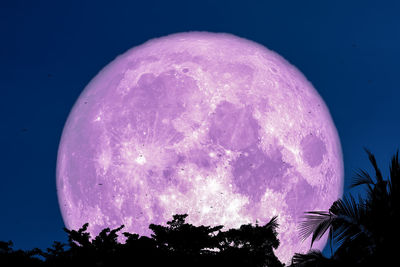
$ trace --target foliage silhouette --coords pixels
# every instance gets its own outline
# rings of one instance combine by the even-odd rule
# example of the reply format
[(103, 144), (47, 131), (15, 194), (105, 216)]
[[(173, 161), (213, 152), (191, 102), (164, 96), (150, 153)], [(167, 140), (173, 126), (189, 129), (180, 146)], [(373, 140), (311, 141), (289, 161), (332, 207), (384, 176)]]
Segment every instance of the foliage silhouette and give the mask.
[(317, 250), (311, 250), (306, 254), (295, 254), (292, 259), (292, 265), (290, 266), (303, 267), (326, 267), (341, 266), (337, 263), (332, 259), (326, 258), (326, 257), (322, 255), (321, 251)]
[[(222, 231), (223, 226), (195, 226), (185, 222), (187, 214), (178, 214), (173, 216), (172, 221), (168, 221), (166, 226), (152, 224), (148, 227), (153, 231), (152, 238), (125, 232), (121, 234), (126, 238), (125, 243), (118, 243), (118, 232), (122, 230), (124, 226), (113, 229), (105, 228), (93, 240), (87, 230), (89, 225), (87, 223), (77, 230), (64, 229), (68, 236), (68, 244), (56, 242), (44, 252), (38, 249), (27, 252), (20, 251), (14, 252), (11, 247), (12, 242), (0, 242), (0, 260), (1, 266), (20, 264), (26, 266), (124, 266), (128, 263), (133, 266), (173, 266), (177, 267), (184, 266), (250, 266), (283, 266), (275, 256), (273, 250), (279, 246), (276, 229), (278, 226), (276, 217), (272, 218), (270, 222), (263, 226), (243, 225), (238, 229), (231, 229), (227, 231)], [(35, 257), (40, 256), (43, 260)], [(70, 249), (65, 249), (66, 245)]]
[(223, 226), (212, 227), (208, 226), (201, 226), (197, 227), (190, 224), (185, 223), (185, 218), (189, 215), (185, 214), (183, 215), (174, 215), (172, 221), (167, 222), (167, 227), (164, 226), (151, 224), (149, 228), (153, 231), (152, 237), (155, 241), (158, 247), (165, 249), (171, 252), (182, 253), (192, 255), (204, 253), (206, 249), (211, 249), (218, 246), (218, 240), (210, 236), (215, 232), (221, 230)]
[(26, 251), (18, 250), (14, 251), (12, 247), (13, 245), (12, 241), (4, 242), (5, 241), (0, 241), (0, 265), (3, 266), (37, 266), (41, 266), (42, 262), (41, 260), (33, 256), (39, 255), (41, 251), (39, 249), (35, 249)]
[[(365, 170), (359, 170), (356, 174), (351, 188), (365, 185), (367, 189), (365, 198), (358, 195), (357, 199), (351, 195), (345, 196), (333, 203), (329, 211), (313, 211), (307, 212), (300, 228), (300, 232), (304, 239), (312, 235), (311, 245), (328, 231), (330, 240), (336, 249), (329, 262), (338, 266), (372, 266), (386, 264), (397, 261), (395, 244), (399, 241), (400, 233), (398, 226), (399, 210), (400, 166), (398, 152), (392, 157), (389, 178), (385, 180), (377, 164), (375, 157), (369, 150), (365, 149), (375, 173), (374, 178)], [(326, 259), (317, 257), (314, 250), (308, 255), (296, 254), (292, 261), (292, 266), (329, 266), (327, 265), (313, 265), (314, 263), (327, 264)], [(310, 258), (313, 258), (312, 264), (306, 265)]]
[[(218, 236), (219, 242), (221, 244), (220, 248), (223, 255), (227, 255), (227, 257), (231, 257), (233, 255), (240, 255), (242, 252), (249, 256), (241, 258), (250, 261), (243, 262), (244, 266), (283, 266), (274, 254), (273, 249), (277, 249), (280, 243), (278, 239), (276, 230), (278, 226), (277, 221), (277, 217), (273, 217), (270, 222), (263, 226), (258, 225), (254, 226), (250, 224), (246, 225), (242, 225), (239, 229), (231, 229), (226, 232), (220, 232)], [(239, 261), (242, 259), (237, 259), (234, 261)]]

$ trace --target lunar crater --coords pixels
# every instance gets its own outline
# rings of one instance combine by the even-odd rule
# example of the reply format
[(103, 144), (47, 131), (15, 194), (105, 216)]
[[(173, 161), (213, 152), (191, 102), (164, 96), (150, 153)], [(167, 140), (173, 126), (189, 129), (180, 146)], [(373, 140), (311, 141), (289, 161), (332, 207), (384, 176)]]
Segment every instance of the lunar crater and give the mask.
[(302, 156), (307, 163), (310, 167), (314, 167), (318, 166), (322, 163), (323, 159), (324, 154), (325, 156), (326, 150), (325, 143), (318, 137), (316, 136), (311, 133), (302, 138), (302, 139), (300, 144), (302, 149)]

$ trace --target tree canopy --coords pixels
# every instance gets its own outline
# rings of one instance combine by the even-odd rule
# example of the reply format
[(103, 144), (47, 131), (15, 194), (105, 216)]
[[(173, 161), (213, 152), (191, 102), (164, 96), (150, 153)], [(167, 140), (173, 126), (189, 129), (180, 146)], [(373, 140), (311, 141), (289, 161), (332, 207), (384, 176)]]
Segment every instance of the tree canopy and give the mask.
[(121, 234), (127, 238), (124, 243), (118, 243), (118, 234), (124, 227), (123, 225), (115, 229), (105, 228), (93, 239), (87, 231), (88, 227), (87, 223), (77, 230), (64, 229), (68, 236), (68, 244), (56, 242), (45, 251), (37, 249), (27, 252), (13, 250), (11, 242), (0, 242), (0, 262), (13, 264), (17, 262), (23, 262), (25, 266), (72, 266), (76, 265), (93, 266), (124, 266), (128, 263), (134, 266), (213, 266), (265, 266), (278, 267), (283, 266), (274, 254), (273, 250), (279, 246), (276, 229), (278, 225), (276, 216), (263, 226), (247, 224), (237, 229), (231, 229), (227, 231), (222, 231), (223, 226), (195, 226), (185, 222), (187, 214), (178, 214), (173, 216), (172, 220), (167, 222), (167, 226), (151, 224), (149, 228), (154, 232), (150, 237), (125, 232)]

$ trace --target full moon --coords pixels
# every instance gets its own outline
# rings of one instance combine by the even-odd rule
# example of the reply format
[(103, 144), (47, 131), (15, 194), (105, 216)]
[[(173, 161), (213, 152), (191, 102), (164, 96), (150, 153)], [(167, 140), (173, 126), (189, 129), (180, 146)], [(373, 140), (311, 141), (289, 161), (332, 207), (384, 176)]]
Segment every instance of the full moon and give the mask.
[[(57, 165), (57, 191), (63, 218), (67, 228), (78, 229), (88, 221), (90, 235), (95, 236), (104, 228), (125, 225), (124, 231), (150, 236), (151, 232), (147, 227), (152, 223), (164, 225), (175, 214), (188, 214), (187, 222), (196, 225), (224, 225), (226, 229), (250, 223), (266, 224), (273, 216), (278, 215), (280, 246), (275, 252), (281, 261), (288, 262), (295, 252), (308, 252), (311, 242), (302, 242), (297, 229), (305, 211), (327, 210), (342, 193), (343, 181), (343, 162), (339, 137), (327, 107), (312, 85), (301, 72), (276, 53), (254, 42), (226, 33), (189, 32), (153, 39), (120, 55), (102, 70), (87, 86), (75, 104), (65, 125), (59, 147)], [(313, 247), (321, 249), (327, 240), (321, 240)]]

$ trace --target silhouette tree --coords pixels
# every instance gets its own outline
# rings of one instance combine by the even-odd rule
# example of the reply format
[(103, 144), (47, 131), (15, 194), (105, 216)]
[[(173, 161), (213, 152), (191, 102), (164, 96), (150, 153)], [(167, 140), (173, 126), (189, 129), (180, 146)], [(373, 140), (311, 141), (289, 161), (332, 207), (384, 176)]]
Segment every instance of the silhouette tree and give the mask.
[(321, 251), (317, 250), (311, 250), (306, 254), (301, 254), (297, 253), (293, 256), (291, 264), (291, 266), (302, 267), (327, 267), (340, 266), (339, 264), (332, 259), (326, 258), (326, 257), (322, 255)]
[(55, 241), (54, 242), (51, 248), (47, 248), (46, 258), (57, 258), (62, 256), (65, 252), (64, 248), (66, 244), (60, 243), (62, 242)]
[(241, 266), (283, 266), (274, 254), (273, 249), (278, 248), (280, 242), (277, 237), (277, 233), (276, 229), (278, 228), (277, 217), (273, 217), (266, 225), (260, 227), (257, 223), (254, 227), (252, 224), (243, 225), (238, 229), (231, 229), (226, 232), (220, 232), (218, 236), (220, 243), (221, 254), (228, 258), (233, 258), (235, 262), (240, 263)]
[(123, 245), (119, 256), (122, 261), (128, 262), (135, 261), (139, 267), (140, 265), (139, 263), (147, 263), (141, 265), (147, 266), (165, 266), (166, 264), (165, 260), (168, 255), (163, 251), (157, 248), (156, 243), (153, 239), (145, 236), (141, 236), (140, 238), (138, 234), (132, 234), (126, 232), (122, 234), (127, 238), (124, 245)]
[[(340, 264), (366, 266), (373, 264), (380, 264), (390, 262), (397, 259), (395, 246), (392, 245), (399, 241), (400, 231), (398, 227), (399, 209), (400, 167), (398, 155), (398, 151), (392, 158), (390, 166), (390, 176), (386, 181), (377, 165), (375, 157), (369, 150), (365, 149), (375, 172), (374, 178), (367, 172), (363, 170), (359, 170), (356, 174), (354, 181), (351, 187), (355, 187), (365, 185), (367, 189), (366, 197), (358, 196), (358, 199), (350, 195), (342, 198), (333, 203), (328, 212), (322, 211), (311, 211), (306, 213), (305, 218), (300, 227), (301, 233), (304, 239), (312, 235), (311, 246), (314, 241), (319, 239), (329, 230), (329, 240), (336, 249), (332, 259)], [(295, 262), (299, 263), (301, 259), (298, 254)]]
[(173, 216), (173, 220), (167, 222), (167, 226), (151, 224), (149, 227), (153, 232), (152, 237), (157, 247), (164, 256), (169, 264), (173, 264), (175, 266), (202, 266), (211, 258), (209, 257), (215, 254), (210, 250), (218, 246), (218, 241), (215, 237), (215, 232), (223, 228), (223, 226), (209, 227), (211, 226), (196, 226), (184, 222), (188, 214), (178, 214)]
[(239, 229), (231, 229), (225, 232), (221, 231), (224, 226), (196, 226), (184, 222), (188, 214), (174, 215), (172, 221), (167, 222), (167, 226), (163, 226), (151, 224), (149, 228), (153, 231), (152, 239), (155, 241), (157, 248), (161, 249), (167, 256), (167, 262), (176, 266), (279, 266), (283, 266), (274, 254), (273, 250), (279, 246), (276, 229), (278, 226), (276, 217), (272, 218), (265, 226), (242, 225)]
[(81, 264), (87, 266), (95, 265), (98, 266), (107, 266), (115, 264), (117, 265), (121, 262), (121, 258), (119, 256), (122, 244), (117, 241), (118, 236), (117, 234), (124, 226), (124, 225), (112, 230), (108, 228), (103, 229), (95, 238), (91, 240), (90, 235), (87, 231), (88, 223), (86, 223), (78, 230), (71, 230), (64, 228), (64, 230), (68, 235), (68, 239), (70, 250), (61, 259), (69, 264)]
[(115, 229), (105, 228), (95, 237), (91, 238), (88, 229), (89, 224), (87, 223), (77, 230), (63, 229), (68, 235), (68, 243), (54, 242), (51, 247), (43, 251), (36, 249), (25, 252), (21, 250), (16, 251), (12, 250), (12, 242), (0, 242), (0, 266), (7, 266), (125, 266), (128, 262), (136, 266), (172, 266), (176, 267), (191, 266), (195, 267), (200, 266), (228, 266), (233, 267), (238, 266), (255, 267), (262, 266), (279, 267), (283, 266), (276, 257), (273, 250), (280, 246), (276, 230), (278, 226), (276, 217), (272, 218), (265, 226), (246, 224), (237, 229), (231, 229), (227, 231), (222, 231), (223, 226), (195, 226), (185, 222), (187, 214), (178, 214), (173, 216), (172, 220), (167, 222), (167, 226), (151, 224), (149, 228), (154, 232), (150, 237), (124, 232), (125, 243), (118, 243), (118, 232), (123, 229), (123, 225)]
[(91, 233), (86, 232), (89, 225), (89, 223), (85, 223), (78, 231), (74, 230), (70, 230), (64, 227), (64, 231), (68, 234), (68, 238), (69, 246), (73, 249), (80, 247), (87, 248), (91, 247), (90, 234)]
[(11, 241), (6, 242), (2, 241), (0, 241), (0, 255), (10, 254), (13, 250), (12, 248), (13, 244), (13, 242)]
[(12, 241), (5, 242), (0, 240), (0, 265), (3, 266), (41, 266), (42, 262), (37, 256), (41, 254), (40, 250), (36, 248), (32, 250), (25, 251), (21, 250), (13, 250), (13, 245)]
[(104, 228), (96, 237), (91, 238), (88, 228), (89, 224), (87, 223), (77, 230), (63, 229), (68, 235), (68, 244), (55, 241), (52, 246), (44, 251), (37, 249), (25, 252), (21, 250), (16, 251), (12, 250), (12, 242), (0, 242), (0, 266), (6, 266), (125, 266), (128, 262), (135, 266), (172, 266), (176, 267), (191, 266), (195, 267), (200, 266), (216, 267), (225, 266), (233, 267), (237, 266), (256, 267), (260, 266), (279, 267), (283, 266), (274, 254), (273, 250), (280, 246), (276, 230), (278, 226), (276, 217), (272, 218), (268, 223), (263, 226), (247, 224), (242, 226), (238, 229), (231, 229), (227, 231), (222, 231), (223, 226), (195, 226), (185, 222), (188, 214), (178, 214), (173, 216), (172, 220), (167, 222), (167, 226), (151, 224), (149, 228), (154, 232), (150, 237), (124, 232), (125, 243), (118, 243), (118, 232), (123, 229), (124, 225), (114, 229)]
[(178, 252), (188, 254), (200, 254), (204, 252), (208, 249), (214, 248), (218, 246), (218, 239), (212, 238), (212, 234), (222, 229), (224, 226), (209, 227), (211, 226), (195, 226), (191, 224), (185, 223), (185, 218), (189, 215), (185, 214), (181, 215), (173, 215), (173, 220), (167, 222), (167, 227), (164, 226), (151, 224), (149, 228), (153, 231), (152, 237), (160, 248), (164, 248), (170, 251)]

